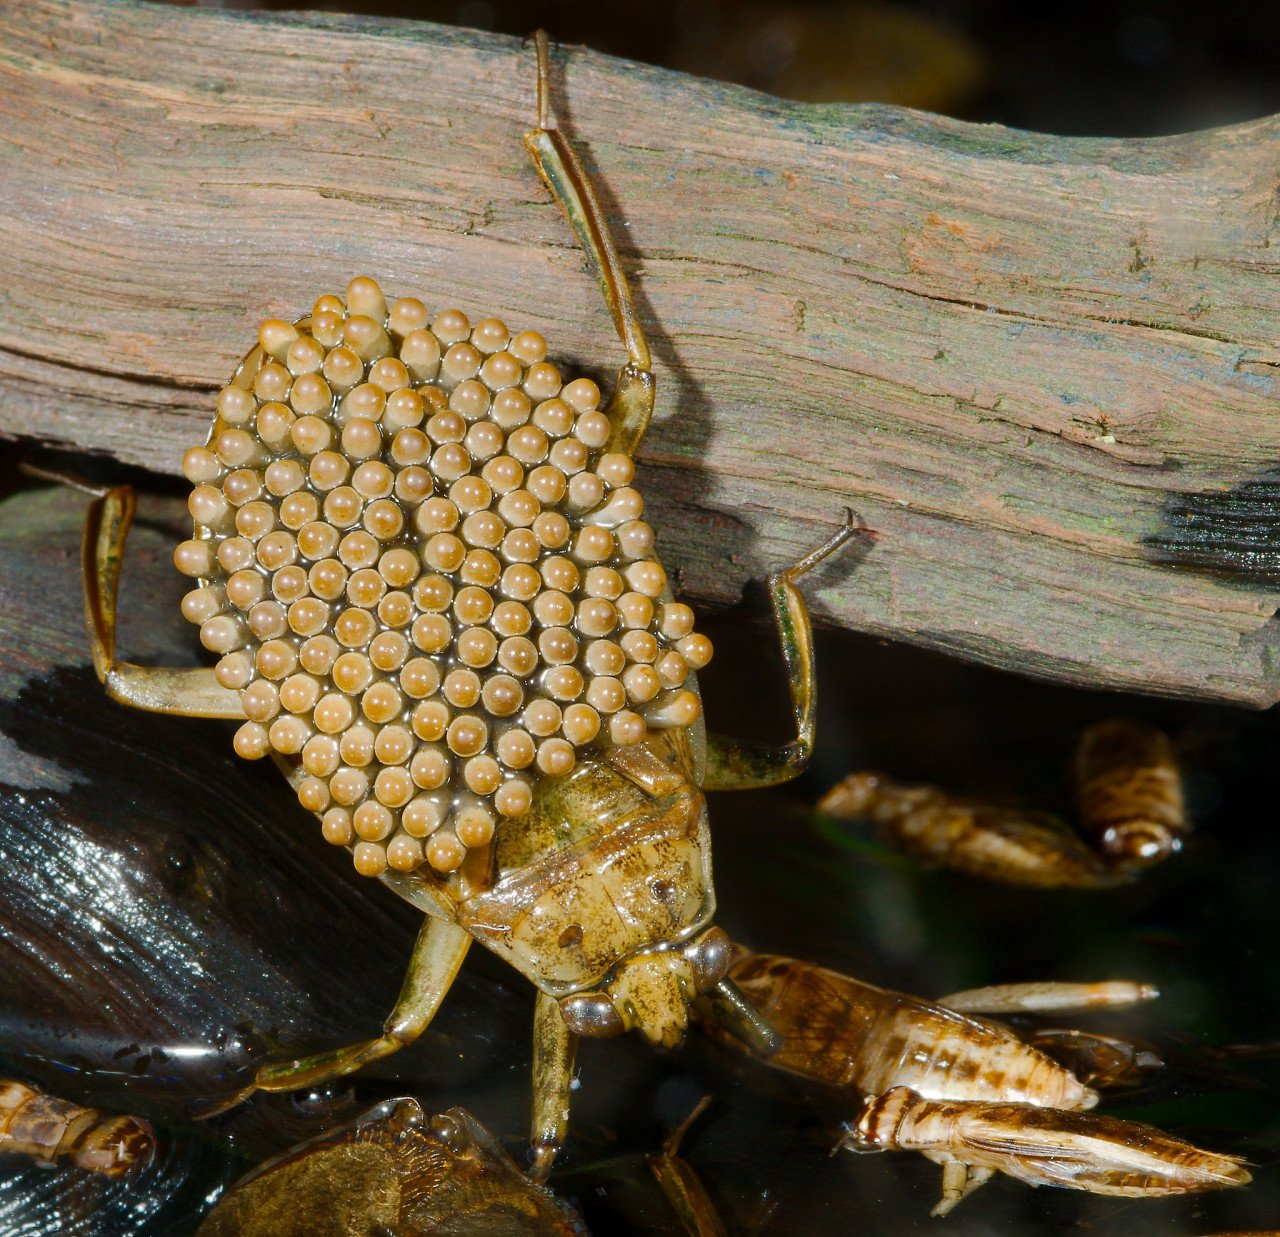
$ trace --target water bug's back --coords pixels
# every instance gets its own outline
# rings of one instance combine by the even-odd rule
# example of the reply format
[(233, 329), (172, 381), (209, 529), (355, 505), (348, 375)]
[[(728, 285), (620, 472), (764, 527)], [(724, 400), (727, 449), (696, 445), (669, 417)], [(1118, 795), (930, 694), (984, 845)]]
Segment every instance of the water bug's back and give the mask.
[(589, 378), (563, 383), (540, 335), (446, 309), (430, 323), (422, 302), (406, 297), (389, 306), (373, 280), (356, 279), (345, 297), (323, 296), (297, 325), (269, 320), (230, 385), (220, 391), (210, 441), (184, 455), (196, 535), (174, 555), (180, 569), (200, 581), (182, 608), (218, 661), (218, 682), (239, 691), (247, 720), (235, 736), (236, 751), (250, 759), (273, 753), (290, 764), (301, 803), (321, 818), (328, 841), (352, 847), (357, 870), (451, 873), (505, 821), (527, 813), (537, 779), (569, 774), (585, 746), (635, 745), (650, 729), (692, 724), (701, 710), (691, 675), (712, 653), (687, 607), (672, 601), (627, 455), (608, 450), (612, 428)]

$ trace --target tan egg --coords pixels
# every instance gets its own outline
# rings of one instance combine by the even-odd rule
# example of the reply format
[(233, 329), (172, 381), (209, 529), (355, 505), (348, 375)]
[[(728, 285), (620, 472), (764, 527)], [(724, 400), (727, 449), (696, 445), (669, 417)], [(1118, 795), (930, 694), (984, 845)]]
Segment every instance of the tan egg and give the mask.
[(386, 860), (389, 867), (399, 872), (412, 872), (422, 865), (425, 860), (425, 856), (422, 844), (419, 840), (406, 832), (396, 836), (386, 845)]

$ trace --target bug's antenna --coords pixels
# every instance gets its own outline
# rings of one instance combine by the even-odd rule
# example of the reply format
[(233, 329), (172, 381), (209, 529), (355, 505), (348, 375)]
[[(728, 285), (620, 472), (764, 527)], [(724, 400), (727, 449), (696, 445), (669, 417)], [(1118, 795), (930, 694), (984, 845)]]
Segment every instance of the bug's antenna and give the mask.
[(548, 36), (544, 29), (538, 29), (534, 36), (537, 56), (538, 76), (537, 98), (538, 102), (538, 127), (543, 130), (549, 129), (550, 82)]

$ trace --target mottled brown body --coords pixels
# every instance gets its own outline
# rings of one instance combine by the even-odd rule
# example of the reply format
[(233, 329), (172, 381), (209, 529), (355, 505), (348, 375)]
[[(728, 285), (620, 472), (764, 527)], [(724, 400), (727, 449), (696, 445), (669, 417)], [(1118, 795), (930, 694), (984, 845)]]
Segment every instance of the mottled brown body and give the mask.
[(520, 1172), (483, 1126), (461, 1108), (429, 1118), (414, 1099), (389, 1100), (354, 1121), (261, 1166), (233, 1188), (200, 1228), (198, 1237), (347, 1237), (354, 1233), (394, 1233), (399, 1237), (482, 1237), (570, 1237), (587, 1232), (575, 1212)]
[(1147, 1197), (1186, 1193), (1242, 1185), (1251, 1179), (1238, 1158), (1203, 1151), (1152, 1126), (1090, 1113), (1057, 1111), (1028, 1104), (927, 1100), (907, 1087), (898, 1087), (868, 1102), (851, 1137), (866, 1149), (892, 1148), (917, 1150), (940, 1163), (958, 1161), (972, 1169), (1001, 1171), (1034, 1186), (1046, 1184), (1116, 1196)]
[(599, 983), (618, 961), (659, 943), (678, 944), (709, 922), (715, 905), (710, 876), (710, 845), (704, 797), (693, 785), (693, 760), (688, 734), (682, 730), (653, 735), (635, 748), (613, 749), (583, 763), (558, 786), (543, 781), (535, 790), (535, 808), (524, 829), (499, 835), (496, 859), (498, 875), (492, 887), (459, 904), (458, 923), (551, 995), (560, 997)]
[(859, 531), (852, 516), (809, 555), (767, 579), (797, 726), (794, 741), (766, 749), (704, 734), (695, 673), (712, 655), (688, 607), (674, 601), (634, 479), (633, 457), (653, 414), (655, 386), (648, 346), (593, 187), (551, 117), (549, 44), (537, 34), (537, 127), (524, 134), (526, 152), (591, 260), (627, 359), (606, 402), (590, 378), (564, 382), (540, 334), (402, 297), (389, 303), (377, 281), (360, 276), (295, 322), (269, 318), (231, 382), (218, 393), (209, 441), (184, 455), (195, 535), (175, 550), (175, 565), (197, 583), (182, 608), (218, 661), (213, 671), (138, 667), (115, 658), (117, 581), (135, 500), (128, 486), (97, 492), (86, 521), (82, 571), (95, 670), (114, 699), (155, 712), (244, 719), (233, 744), (249, 760), (271, 755), (331, 844), (348, 848), (359, 873), (377, 878), (427, 914), (398, 1000), (377, 1038), (258, 1069), (251, 1085), (204, 1114), (220, 1111), (257, 1090), (294, 1090), (354, 1072), (414, 1041), (435, 1016), (474, 939), (508, 960), (536, 985), (533, 1142), (536, 1171), (545, 1175), (565, 1132), (577, 1037), (639, 1030), (652, 1042), (675, 1046), (686, 1029), (691, 1002), (762, 1052), (773, 1042), (769, 1027), (727, 979), (729, 939), (709, 922), (715, 910), (704, 790), (770, 786), (801, 773), (813, 748), (815, 680), (810, 620), (795, 581)]
[(783, 1046), (769, 1059), (769, 1065), (872, 1097), (896, 1086), (909, 1086), (922, 1095), (937, 1099), (1022, 1101), (1063, 1109), (1090, 1108), (1099, 1098), (1059, 1064), (997, 1024), (981, 1021), (916, 997), (884, 990), (827, 969), (775, 955), (748, 955), (730, 967), (730, 976), (783, 1037)]
[(96, 1109), (87, 1108), (48, 1094), (11, 1079), (0, 1081), (0, 1152), (17, 1152), (50, 1162), (65, 1157), (81, 1168), (115, 1177), (150, 1160), (156, 1143), (150, 1123), (131, 1116), (106, 1116)]
[(1060, 819), (1048, 814), (995, 806), (927, 786), (907, 787), (877, 773), (860, 772), (849, 775), (823, 797), (818, 808), (840, 818), (865, 818), (874, 821), (886, 838), (927, 864), (948, 867), (989, 880), (1034, 887), (1104, 887), (1128, 879), (1134, 871), (1176, 853), (1188, 828), (1177, 765), (1166, 735), (1150, 726), (1117, 718), (1092, 727), (1082, 735), (1076, 754), (1074, 776), (1080, 830), (1094, 845), (1088, 845)]

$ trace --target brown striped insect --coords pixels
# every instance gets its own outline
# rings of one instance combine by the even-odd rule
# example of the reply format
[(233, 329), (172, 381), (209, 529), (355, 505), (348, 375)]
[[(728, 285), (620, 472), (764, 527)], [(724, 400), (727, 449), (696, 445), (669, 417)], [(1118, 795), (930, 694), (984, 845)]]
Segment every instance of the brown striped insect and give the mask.
[(208, 443), (185, 454), (195, 529), (174, 560), (197, 583), (182, 605), (218, 665), (188, 671), (135, 666), (115, 658), (116, 586), (134, 501), (129, 489), (111, 489), (91, 505), (84, 546), (86, 604), (96, 669), (113, 699), (151, 711), (242, 720), (234, 745), (245, 758), (272, 757), (332, 844), (350, 849), (357, 871), (380, 880), (427, 915), (397, 1004), (376, 1038), (309, 1057), (265, 1065), (231, 1104), (257, 1090), (290, 1091), (355, 1071), (415, 1040), (432, 1020), (474, 939), (509, 961), (536, 986), (533, 1141), (535, 1170), (545, 1175), (565, 1134), (576, 1039), (638, 1030), (654, 1043), (678, 1043), (692, 1002), (761, 1051), (773, 1041), (768, 1027), (726, 976), (730, 942), (715, 925), (705, 790), (767, 786), (797, 776), (813, 747), (815, 681), (810, 623), (797, 579), (856, 533), (852, 518), (796, 564), (768, 579), (795, 714), (796, 739), (778, 748), (754, 748), (704, 733), (695, 671), (712, 655), (688, 608), (674, 601), (634, 479), (633, 457), (651, 419), (655, 388), (648, 348), (595, 194), (569, 143), (550, 122), (548, 42), (537, 36), (539, 125), (523, 139), (534, 164), (593, 263), (627, 359), (606, 404), (591, 379), (564, 380), (538, 334), (402, 297), (389, 304), (377, 282), (361, 277), (294, 323), (270, 319), (218, 401)]
[(821, 799), (818, 809), (835, 817), (873, 820), (887, 838), (924, 862), (1011, 884), (1045, 887), (1105, 887), (1130, 878), (1139, 871), (1178, 852), (1188, 828), (1178, 768), (1167, 737), (1154, 727), (1124, 719), (1114, 719), (1086, 729), (1077, 748), (1073, 773), (1081, 837), (1058, 818), (1042, 813), (1008, 809), (956, 796), (935, 788), (902, 786), (879, 774), (861, 771), (847, 776)]
[(1157, 1197), (1243, 1185), (1251, 1179), (1239, 1159), (1201, 1150), (1150, 1125), (1086, 1112), (1060, 1110), (1027, 1103), (926, 1099), (902, 1085), (869, 1100), (842, 1144), (854, 1150), (916, 1150), (944, 1165), (944, 1200), (933, 1212), (944, 1215), (956, 1201), (998, 1171), (1034, 1186), (1051, 1185), (1119, 1197)]
[(111, 1116), (51, 1095), (13, 1079), (1, 1079), (0, 1084), (0, 1152), (18, 1152), (51, 1164), (63, 1158), (83, 1169), (115, 1177), (148, 1163), (155, 1150), (154, 1132), (149, 1122), (130, 1116)]
[[(729, 974), (783, 1039), (769, 1066), (848, 1091), (865, 1102), (857, 1122), (840, 1144), (854, 1150), (917, 1149), (944, 1167), (943, 1196), (933, 1213), (942, 1216), (999, 1170), (1032, 1184), (1052, 1184), (1107, 1194), (1156, 1196), (1244, 1184), (1250, 1177), (1237, 1160), (1198, 1149), (1147, 1126), (1089, 1113), (1099, 1098), (1068, 1069), (1000, 1023), (976, 1015), (1121, 1007), (1158, 996), (1151, 986), (1131, 983), (1007, 985), (958, 993), (935, 1002), (889, 991), (795, 959), (736, 950)], [(731, 1042), (713, 1026), (710, 1032), (722, 1042)]]

